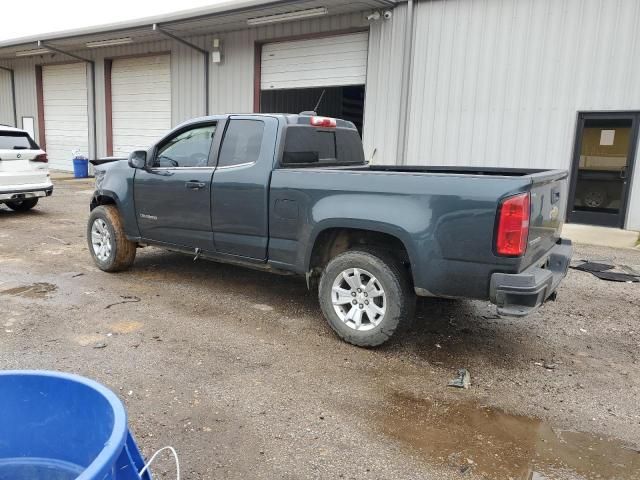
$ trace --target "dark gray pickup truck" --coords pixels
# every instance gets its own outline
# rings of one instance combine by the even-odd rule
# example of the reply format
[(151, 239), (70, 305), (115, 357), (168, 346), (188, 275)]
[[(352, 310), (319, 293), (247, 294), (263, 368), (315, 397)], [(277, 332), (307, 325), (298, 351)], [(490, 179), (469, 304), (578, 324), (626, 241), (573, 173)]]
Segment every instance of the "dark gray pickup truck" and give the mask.
[(416, 296), (486, 299), (496, 304), (499, 315), (525, 316), (552, 297), (567, 270), (572, 251), (570, 242), (560, 238), (566, 199), (566, 171), (477, 168), (380, 166), (366, 164), (359, 135), (352, 123), (305, 113), (296, 115), (224, 115), (195, 119), (179, 126), (147, 151), (133, 151), (129, 158), (99, 165), (95, 169), (96, 183), (87, 230), (89, 249), (99, 269), (116, 272), (132, 265), (138, 247), (154, 245), (208, 259), (306, 277), (309, 288), (318, 288), (320, 307), (331, 326), (343, 340), (363, 347), (381, 344), (411, 322)]

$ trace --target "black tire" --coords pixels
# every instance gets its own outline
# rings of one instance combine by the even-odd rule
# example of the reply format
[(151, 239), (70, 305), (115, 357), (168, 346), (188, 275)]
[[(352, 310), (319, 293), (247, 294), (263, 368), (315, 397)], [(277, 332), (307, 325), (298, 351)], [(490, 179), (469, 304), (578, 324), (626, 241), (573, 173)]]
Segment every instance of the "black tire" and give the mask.
[[(114, 205), (103, 205), (95, 208), (90, 214), (87, 226), (87, 239), (89, 250), (96, 265), (102, 270), (106, 272), (115, 272), (128, 269), (133, 264), (136, 254), (137, 244), (126, 237), (120, 215), (117, 209)], [(110, 236), (110, 242), (111, 248), (110, 252), (106, 258), (102, 259), (97, 256), (92, 243), (92, 228), (94, 224), (99, 219), (103, 221)]]
[[(391, 254), (383, 250), (368, 248), (347, 251), (333, 258), (327, 265), (323, 272), (319, 287), (319, 302), (324, 315), (331, 327), (341, 339), (356, 346), (367, 347), (374, 347), (382, 344), (391, 338), (394, 334), (407, 329), (411, 324), (415, 310), (416, 297), (410, 282), (408, 273), (401, 263)], [(379, 324), (367, 330), (357, 330), (343, 321), (334, 308), (332, 290), (334, 282), (342, 272), (354, 268), (361, 269), (373, 275), (385, 292), (386, 310)], [(366, 322), (373, 324), (368, 318)]]
[(582, 204), (590, 208), (603, 208), (607, 206), (608, 202), (608, 198), (606, 190), (597, 186), (591, 186), (584, 194), (582, 200)]
[(11, 209), (17, 212), (25, 212), (30, 210), (37, 205), (39, 199), (37, 198), (27, 198), (25, 199), (6, 202), (6, 205)]

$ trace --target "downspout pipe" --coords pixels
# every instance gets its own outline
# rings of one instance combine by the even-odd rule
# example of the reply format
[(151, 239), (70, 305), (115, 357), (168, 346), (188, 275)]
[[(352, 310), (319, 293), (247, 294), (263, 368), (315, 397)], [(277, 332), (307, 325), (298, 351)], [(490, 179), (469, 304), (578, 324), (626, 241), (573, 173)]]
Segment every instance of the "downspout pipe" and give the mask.
[(96, 99), (96, 86), (95, 65), (95, 61), (60, 49), (49, 44), (44, 41), (38, 41), (38, 47), (43, 47), (54, 52), (71, 57), (80, 61), (88, 63), (90, 66), (90, 75), (92, 90), (91, 100), (92, 102), (92, 125), (93, 129), (92, 136), (93, 140), (92, 151), (91, 153), (94, 159), (97, 159), (97, 122)]
[(13, 114), (14, 120), (14, 127), (18, 128), (17, 115), (16, 97), (15, 80), (15, 74), (13, 69), (4, 66), (0, 66), (0, 70), (8, 71), (10, 75), (10, 85), (12, 97)]
[(209, 83), (209, 52), (205, 49), (182, 38), (164, 29), (158, 24), (153, 24), (152, 29), (163, 35), (176, 41), (203, 54), (204, 58), (204, 68), (205, 96), (205, 116), (209, 116), (209, 98), (210, 94), (209, 92), (210, 88)]
[(407, 10), (405, 22), (405, 34), (403, 48), (403, 60), (401, 82), (401, 91), (399, 121), (399, 129), (397, 151), (397, 164), (402, 165), (407, 164), (406, 154), (407, 150), (409, 115), (409, 102), (411, 86), (413, 38), (414, 12), (414, 0), (408, 0), (407, 5)]

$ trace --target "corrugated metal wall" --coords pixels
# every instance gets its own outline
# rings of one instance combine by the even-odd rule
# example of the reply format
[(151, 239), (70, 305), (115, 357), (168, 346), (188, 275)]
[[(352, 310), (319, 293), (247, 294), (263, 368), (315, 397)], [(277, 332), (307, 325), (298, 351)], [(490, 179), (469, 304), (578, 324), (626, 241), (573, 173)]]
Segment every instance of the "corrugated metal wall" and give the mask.
[[(417, 3), (407, 164), (477, 165), (513, 167), (570, 168), (578, 111), (619, 110), (640, 110), (640, 0), (429, 0)], [(635, 177), (626, 227), (640, 229), (640, 162), (636, 162)]]
[(417, 4), (408, 155), (408, 164), (431, 164), (566, 168), (570, 166), (577, 111), (640, 109), (640, 35), (640, 2), (636, 0), (431, 0)]
[(366, 158), (377, 164), (395, 164), (396, 160), (400, 108), (402, 61), (406, 15), (406, 5), (401, 5), (395, 9), (391, 20), (375, 22), (371, 24), (370, 33), (364, 126), (363, 140)]
[(5, 70), (0, 70), (0, 124), (10, 125), (14, 126), (13, 103), (11, 85), (11, 73)]

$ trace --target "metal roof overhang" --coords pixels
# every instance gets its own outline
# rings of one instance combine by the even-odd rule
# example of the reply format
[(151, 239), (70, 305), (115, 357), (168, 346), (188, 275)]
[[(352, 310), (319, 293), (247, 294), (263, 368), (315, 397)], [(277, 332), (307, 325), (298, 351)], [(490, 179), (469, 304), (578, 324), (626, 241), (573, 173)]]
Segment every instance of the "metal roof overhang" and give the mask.
[(103, 41), (128, 37), (135, 43), (143, 43), (163, 39), (163, 36), (152, 28), (155, 23), (175, 35), (183, 38), (257, 27), (250, 27), (247, 23), (247, 19), (321, 7), (328, 9), (328, 15), (338, 15), (361, 11), (367, 11), (385, 8), (392, 8), (398, 3), (394, 0), (358, 0), (354, 1), (330, 0), (235, 0), (208, 7), (113, 24), (40, 35), (0, 42), (0, 61), (16, 60), (16, 52), (42, 48), (39, 41), (63, 51), (76, 52), (90, 49), (85, 45), (89, 42)]

